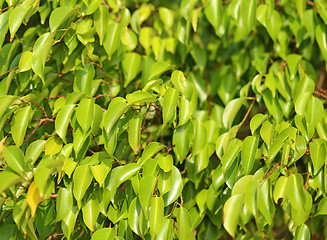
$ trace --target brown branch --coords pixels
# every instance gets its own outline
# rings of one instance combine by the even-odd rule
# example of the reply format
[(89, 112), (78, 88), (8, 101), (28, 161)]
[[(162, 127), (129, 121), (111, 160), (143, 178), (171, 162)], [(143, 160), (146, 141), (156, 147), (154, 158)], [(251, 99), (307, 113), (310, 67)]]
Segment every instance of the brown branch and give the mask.
[(2, 9), (0, 9), (0, 13), (1, 13), (9, 9), (10, 8), (11, 8), (23, 3), (23, 1), (22, 1), (18, 3), (17, 3)]
[(66, 34), (70, 28), (71, 28), (76, 24), (82, 19), (87, 16), (89, 15), (84, 15), (82, 16), (78, 19), (71, 25), (66, 29), (65, 30), (63, 34), (58, 41), (57, 41), (52, 45), (56, 45), (55, 44), (60, 42)]
[(24, 139), (23, 143), (24, 143), (36, 132), (38, 128), (45, 124), (49, 122), (53, 122), (56, 121), (52, 118), (46, 118), (44, 119), (40, 119), (39, 123), (38, 124), (32, 132)]
[(48, 116), (44, 108), (39, 105), (38, 103), (26, 101), (22, 99), (21, 100), (22, 102), (35, 105), (40, 109), (42, 110), (43, 114), (45, 117), (46, 118), (48, 118)]
[(49, 198), (44, 199), (44, 201), (48, 200), (52, 198), (57, 198), (58, 196), (58, 194), (53, 194), (48, 197)]
[(312, 92), (319, 97), (326, 99), (327, 99), (327, 94), (321, 93), (323, 92), (316, 91)]
[(1, 77), (14, 70), (18, 68), (18, 67), (18, 66), (11, 69), (0, 75), (0, 77)]
[(248, 116), (252, 108), (255, 101), (255, 100), (254, 98), (249, 108), (246, 113), (246, 114), (241, 122), (238, 127), (236, 132), (238, 132), (240, 128), (241, 128)]
[(97, 95), (97, 96), (93, 98), (96, 99), (102, 97), (110, 97), (112, 100), (113, 96), (112, 95), (106, 94), (99, 94), (101, 95)]
[(48, 100), (49, 99), (56, 99), (61, 97), (66, 98), (65, 96), (55, 96), (51, 97), (48, 97), (44, 98)]

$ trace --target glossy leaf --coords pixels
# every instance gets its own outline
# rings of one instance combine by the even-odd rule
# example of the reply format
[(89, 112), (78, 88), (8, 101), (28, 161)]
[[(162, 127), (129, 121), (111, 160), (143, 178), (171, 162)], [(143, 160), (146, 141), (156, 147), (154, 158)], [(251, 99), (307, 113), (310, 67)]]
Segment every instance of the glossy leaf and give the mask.
[(257, 149), (258, 147), (259, 141), (258, 137), (251, 136), (247, 136), (243, 143), (242, 148), (241, 160), (244, 171), (245, 174), (249, 174), (251, 171), (254, 165), (255, 158)]
[(28, 125), (32, 115), (32, 110), (31, 106), (29, 106), (22, 108), (18, 109), (17, 113), (16, 113), (14, 118), (14, 122), (11, 129), (12, 135), (14, 141), (18, 147), (22, 145), (24, 140)]
[(23, 174), (24, 173), (26, 168), (25, 166), (25, 162), (24, 155), (21, 149), (16, 146), (5, 146), (3, 150), (3, 153), (4, 159), (7, 163), (9, 167), (17, 173), (19, 174)]
[(31, 209), (31, 216), (34, 217), (36, 212), (36, 210), (38, 206), (41, 201), (41, 199), (39, 191), (34, 181), (33, 181), (29, 187), (27, 193), (27, 197), (26, 195), (27, 202)]
[(126, 54), (122, 62), (122, 68), (125, 80), (124, 84), (124, 88), (125, 87), (135, 78), (138, 73), (140, 69), (141, 58), (139, 54), (132, 52)]
[(231, 197), (227, 200), (224, 206), (223, 211), (223, 225), (224, 227), (231, 236), (234, 237), (239, 220), (239, 216), (241, 209), (243, 196), (239, 194)]
[(1, 171), (0, 174), (0, 178), (2, 185), (1, 183), (0, 189), (0, 193), (2, 193), (8, 188), (22, 181), (21, 177), (10, 171)]
[(69, 119), (71, 119), (75, 105), (73, 104), (67, 104), (60, 110), (56, 118), (55, 123), (55, 127), (57, 134), (61, 137), (64, 142), (66, 142), (66, 136), (67, 130), (69, 123)]
[(246, 99), (244, 98), (237, 98), (228, 103), (224, 111), (223, 116), (223, 123), (226, 129), (230, 129), (233, 124), (235, 118), (238, 112), (241, 108), (243, 104)]
[(183, 185), (181, 175), (177, 168), (174, 166), (173, 165), (172, 172), (172, 182), (174, 183), (172, 187), (169, 191), (169, 192), (163, 195), (164, 203), (165, 201), (165, 206), (167, 206), (174, 202), (180, 195), (182, 191), (183, 187)]
[(188, 210), (181, 206), (178, 211), (177, 218), (177, 223), (178, 235), (179, 239), (184, 240), (191, 239), (195, 239), (194, 234), (193, 236), (193, 231), (191, 223), (191, 218), (189, 213)]
[(61, 24), (67, 19), (74, 14), (75, 14), (77, 9), (71, 8), (73, 7), (60, 7), (58, 8), (57, 8), (51, 13), (49, 21), (49, 24), (51, 32), (53, 32), (57, 31)]
[(87, 189), (90, 185), (92, 181), (93, 177), (89, 166), (87, 165), (81, 165), (83, 166), (79, 166), (75, 169), (73, 177), (73, 194), (79, 205), (81, 201), (84, 196)]
[(89, 229), (93, 232), (94, 232), (94, 227), (96, 223), (99, 213), (99, 202), (98, 202), (96, 194), (93, 193), (85, 204), (82, 208), (83, 218), (84, 222)]
[(58, 192), (58, 195), (56, 203), (56, 209), (57, 213), (56, 220), (59, 221), (65, 218), (65, 216), (67, 216), (71, 210), (73, 206), (73, 196), (71, 192), (68, 189), (64, 188), (60, 188)]
[(90, 129), (93, 121), (94, 116), (95, 100), (93, 99), (83, 99), (79, 104), (77, 108), (76, 109), (76, 116), (77, 120), (83, 131), (85, 133)]
[(193, 127), (191, 122), (189, 122), (175, 129), (173, 135), (173, 145), (175, 145), (175, 148), (174, 146), (173, 150), (176, 155), (179, 162), (183, 162), (186, 156), (189, 151), (190, 140), (191, 140), (193, 133)]
[(141, 179), (140, 184), (142, 186), (139, 190), (139, 198), (142, 208), (144, 212), (145, 217), (148, 218), (148, 212), (150, 207), (151, 199), (155, 186), (156, 182), (156, 178), (152, 176), (145, 176)]
[(289, 199), (292, 206), (293, 207), (298, 210), (301, 211), (303, 210), (306, 200), (304, 187), (303, 186), (303, 179), (301, 175), (299, 174), (293, 174), (289, 177), (287, 189), (288, 189), (288, 199)]
[(106, 31), (107, 31), (104, 39), (103, 45), (108, 56), (108, 60), (111, 61), (112, 56), (119, 47), (120, 45), (120, 37), (121, 27), (119, 23), (118, 23), (112, 22), (114, 23), (109, 23), (108, 28), (107, 26)]
[(115, 238), (116, 233), (116, 229), (114, 228), (103, 228), (96, 230), (93, 235), (92, 234), (91, 240), (114, 240)]

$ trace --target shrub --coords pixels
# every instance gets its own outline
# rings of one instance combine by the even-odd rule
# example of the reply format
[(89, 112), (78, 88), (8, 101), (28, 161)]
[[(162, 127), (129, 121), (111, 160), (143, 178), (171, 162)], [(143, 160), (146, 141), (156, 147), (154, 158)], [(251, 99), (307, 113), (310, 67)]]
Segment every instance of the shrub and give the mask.
[(7, 0), (0, 2), (0, 111), (0, 183), (0, 239), (200, 239), (264, 239), (269, 238), (322, 239), (326, 236), (327, 192), (327, 116), (324, 106), (327, 98), (325, 62), (327, 58), (327, 5), (325, 1), (288, 0), (201, 0), (164, 1), (130, 0), (82, 0), (68, 1)]

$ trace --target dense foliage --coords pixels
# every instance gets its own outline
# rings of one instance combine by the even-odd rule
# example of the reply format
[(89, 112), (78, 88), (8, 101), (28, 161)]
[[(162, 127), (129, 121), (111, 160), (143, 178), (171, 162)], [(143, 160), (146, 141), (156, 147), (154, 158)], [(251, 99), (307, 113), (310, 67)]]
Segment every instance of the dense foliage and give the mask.
[(327, 235), (327, 197), (327, 113), (324, 107), (327, 98), (325, 64), (327, 57), (327, 4), (325, 0), (181, 0), (177, 1), (117, 0), (24, 0), (0, 0), (0, 141), (0, 239), (182, 239), (282, 239), (324, 239)]

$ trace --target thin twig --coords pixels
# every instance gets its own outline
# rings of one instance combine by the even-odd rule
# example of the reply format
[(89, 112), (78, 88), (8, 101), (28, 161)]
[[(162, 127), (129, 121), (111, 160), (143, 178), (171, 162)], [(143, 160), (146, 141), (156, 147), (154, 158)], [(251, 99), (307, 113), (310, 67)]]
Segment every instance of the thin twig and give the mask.
[(39, 105), (38, 103), (26, 101), (23, 99), (21, 99), (22, 102), (35, 105), (39, 107), (38, 108), (42, 110), (43, 114), (45, 117), (46, 118), (48, 118), (48, 116), (44, 108)]
[(23, 143), (25, 143), (37, 130), (37, 129), (46, 123), (50, 122), (54, 122), (55, 121), (52, 117), (51, 119), (49, 118), (44, 118), (46, 119), (41, 119), (38, 124), (32, 132), (24, 139)]
[(11, 69), (0, 75), (0, 77), (1, 77), (10, 72), (18, 68), (18, 67), (18, 66)]
[(10, 8), (11, 8), (23, 3), (23, 1), (20, 2), (15, 4), (14, 4), (3, 9), (0, 9), (0, 13), (1, 13), (9, 9)]
[(239, 125), (236, 132), (238, 132), (240, 128), (241, 128), (248, 116), (252, 108), (255, 101), (255, 100), (254, 98), (249, 108), (246, 113), (246, 114), (243, 119), (241, 123)]
[(87, 16), (89, 15), (84, 15), (82, 16), (78, 19), (71, 25), (66, 29), (65, 30), (63, 34), (58, 41), (57, 41), (52, 45), (56, 45), (55, 44), (60, 42), (66, 34), (70, 28), (71, 28), (82, 19)]

